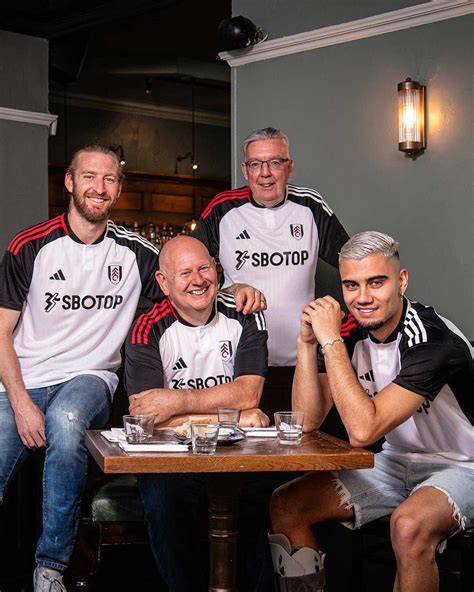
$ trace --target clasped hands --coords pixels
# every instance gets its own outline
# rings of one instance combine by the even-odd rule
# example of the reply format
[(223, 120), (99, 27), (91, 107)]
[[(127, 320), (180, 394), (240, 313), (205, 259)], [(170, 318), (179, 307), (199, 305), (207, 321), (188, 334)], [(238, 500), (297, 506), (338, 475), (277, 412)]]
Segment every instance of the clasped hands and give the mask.
[(322, 298), (318, 298), (310, 302), (304, 309), (301, 316), (301, 322), (299, 340), (304, 343), (309, 344), (316, 344), (317, 342), (322, 346), (329, 342), (340, 338), (341, 319), (344, 317), (344, 313), (341, 309), (339, 303), (332, 297), (328, 295)]

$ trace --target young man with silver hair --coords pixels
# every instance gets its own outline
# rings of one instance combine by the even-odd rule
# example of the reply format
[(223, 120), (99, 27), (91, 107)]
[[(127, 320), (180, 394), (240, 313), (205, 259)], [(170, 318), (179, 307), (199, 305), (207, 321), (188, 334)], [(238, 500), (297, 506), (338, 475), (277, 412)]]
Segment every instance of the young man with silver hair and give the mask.
[[(296, 358), (296, 341), (301, 310), (315, 295), (315, 277), (318, 257), (337, 268), (339, 250), (349, 237), (329, 205), (317, 191), (288, 183), (295, 164), (290, 156), (288, 136), (280, 130), (269, 127), (252, 132), (243, 142), (244, 161), (241, 165), (241, 171), (248, 185), (242, 188), (223, 192), (214, 197), (202, 214), (193, 235), (205, 244), (212, 256), (218, 257), (224, 271), (224, 287), (238, 296), (242, 283), (253, 286), (266, 297), (266, 316), (268, 328), (269, 371), (261, 402), (261, 409), (271, 417), (274, 411), (289, 407), (291, 386)], [(247, 304), (243, 312), (252, 312)]]
[(404, 295), (408, 285), (408, 271), (400, 267), (397, 241), (377, 231), (356, 234), (345, 244), (340, 253), (340, 270), (344, 299), (350, 313), (342, 325), (340, 305), (329, 296), (311, 301), (302, 313), (297, 347), (298, 355), (293, 390), (293, 409), (305, 411), (305, 432), (318, 428), (331, 407), (335, 405), (347, 430), (352, 446), (367, 446), (385, 436), (383, 450), (375, 456), (375, 469), (307, 474), (281, 487), (273, 495), (271, 507), (273, 534), (269, 535), (279, 591), (314, 591), (324, 589), (324, 554), (315, 539), (311, 525), (333, 519), (352, 529), (391, 513), (391, 539), (397, 563), (394, 592), (433, 592), (438, 590), (439, 578), (434, 552), (444, 549), (446, 539), (459, 531), (473, 526), (474, 454), (473, 351), (468, 341), (451, 322), (441, 317), (430, 307), (408, 300)]

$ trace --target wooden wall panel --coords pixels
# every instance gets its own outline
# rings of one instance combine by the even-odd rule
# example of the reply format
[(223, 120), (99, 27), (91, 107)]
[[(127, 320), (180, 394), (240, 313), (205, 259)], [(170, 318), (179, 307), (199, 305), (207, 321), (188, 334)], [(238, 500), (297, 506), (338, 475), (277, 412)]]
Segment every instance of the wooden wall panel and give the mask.
[(191, 195), (191, 197), (180, 195), (169, 195), (158, 193), (152, 193), (152, 205), (151, 209), (154, 211), (169, 212), (176, 212), (188, 214), (191, 216), (193, 213), (193, 200)]

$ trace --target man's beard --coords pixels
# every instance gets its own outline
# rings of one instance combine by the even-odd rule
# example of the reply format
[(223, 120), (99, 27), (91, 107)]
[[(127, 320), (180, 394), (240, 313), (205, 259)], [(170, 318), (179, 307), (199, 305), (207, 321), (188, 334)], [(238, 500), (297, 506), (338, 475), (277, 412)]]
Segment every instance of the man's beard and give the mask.
[(386, 322), (386, 320), (379, 320), (381, 321), (372, 322), (368, 322), (364, 323), (359, 321), (359, 326), (364, 329), (370, 331), (375, 331), (381, 328)]
[(86, 204), (86, 198), (79, 196), (73, 187), (73, 191), (71, 195), (75, 208), (81, 216), (87, 221), (93, 224), (98, 224), (107, 221), (114, 202), (112, 200), (106, 209), (100, 212), (95, 212), (88, 208)]

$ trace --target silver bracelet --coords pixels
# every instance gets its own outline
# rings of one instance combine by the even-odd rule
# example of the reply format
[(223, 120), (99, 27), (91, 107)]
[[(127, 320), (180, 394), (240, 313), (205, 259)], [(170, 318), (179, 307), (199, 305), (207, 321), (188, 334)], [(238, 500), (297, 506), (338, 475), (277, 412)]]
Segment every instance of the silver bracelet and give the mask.
[(339, 341), (339, 342), (344, 343), (343, 339), (340, 337), (337, 338), (333, 340), (329, 340), (325, 345), (321, 347), (321, 352), (324, 356), (326, 353), (326, 348), (335, 345), (333, 344)]

